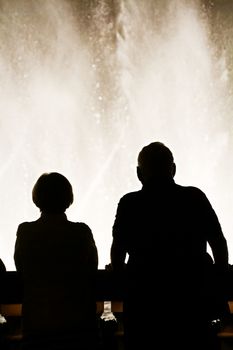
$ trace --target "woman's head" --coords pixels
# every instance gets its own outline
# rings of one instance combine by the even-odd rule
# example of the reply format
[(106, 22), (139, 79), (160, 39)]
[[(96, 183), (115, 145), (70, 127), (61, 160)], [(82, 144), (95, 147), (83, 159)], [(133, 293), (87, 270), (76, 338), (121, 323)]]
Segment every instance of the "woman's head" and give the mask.
[(59, 173), (55, 172), (45, 173), (40, 176), (34, 186), (32, 192), (32, 198), (35, 205), (39, 208), (41, 212), (56, 213), (61, 213), (65, 212), (68, 207), (73, 203), (73, 192), (72, 187), (70, 183), (66, 177)]

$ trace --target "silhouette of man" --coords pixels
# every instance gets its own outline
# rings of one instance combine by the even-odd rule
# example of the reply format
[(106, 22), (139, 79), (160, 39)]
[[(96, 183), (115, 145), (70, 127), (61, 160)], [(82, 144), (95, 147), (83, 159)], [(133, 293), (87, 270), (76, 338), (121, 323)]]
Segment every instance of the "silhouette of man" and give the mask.
[(172, 152), (162, 142), (153, 142), (142, 149), (138, 157), (137, 175), (142, 184), (142, 188), (138, 191), (126, 194), (119, 201), (113, 228), (113, 239), (111, 249), (111, 264), (113, 271), (126, 271), (126, 293), (124, 301), (124, 324), (126, 348), (131, 350), (136, 348), (147, 349), (154, 349), (158, 345), (163, 349), (169, 349), (176, 348), (184, 350), (197, 349), (209, 349), (208, 329), (211, 318), (209, 309), (206, 305), (208, 298), (206, 291), (207, 257), (207, 244), (211, 248), (215, 267), (219, 275), (224, 274), (228, 267), (228, 252), (227, 243), (215, 212), (205, 194), (198, 188), (189, 186), (185, 187), (175, 183), (174, 178), (176, 170)]

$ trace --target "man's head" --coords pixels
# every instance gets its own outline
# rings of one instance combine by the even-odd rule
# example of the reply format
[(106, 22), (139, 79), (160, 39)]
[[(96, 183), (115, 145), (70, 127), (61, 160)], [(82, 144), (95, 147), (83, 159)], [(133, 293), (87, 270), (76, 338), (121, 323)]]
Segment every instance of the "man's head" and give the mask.
[(144, 184), (153, 179), (156, 180), (165, 180), (173, 178), (175, 174), (176, 169), (172, 153), (169, 148), (164, 145), (163, 143), (159, 142), (154, 142), (142, 148), (138, 156), (138, 160), (137, 173), (139, 180)]

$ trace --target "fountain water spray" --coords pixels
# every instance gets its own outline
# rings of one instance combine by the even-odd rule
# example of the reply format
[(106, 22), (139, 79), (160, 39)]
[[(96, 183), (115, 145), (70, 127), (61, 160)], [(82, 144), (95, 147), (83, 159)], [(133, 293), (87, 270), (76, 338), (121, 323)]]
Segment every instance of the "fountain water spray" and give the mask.
[(9, 270), (14, 269), (13, 254), (16, 230), (19, 223), (37, 218), (39, 214), (31, 199), (31, 189), (42, 172), (57, 171), (63, 173), (73, 185), (75, 200), (66, 215), (72, 220), (86, 222), (92, 229), (99, 252), (101, 269), (109, 262), (112, 227), (118, 200), (126, 192), (139, 189), (140, 185), (136, 177), (136, 158), (142, 146), (155, 140), (163, 141), (173, 151), (177, 166), (176, 182), (196, 186), (205, 191), (218, 215), (229, 245), (230, 257), (233, 250), (231, 208), (233, 204), (233, 188), (230, 159), (233, 148), (231, 120), (232, 108), (232, 85), (230, 54), (232, 46), (230, 12), (222, 8), (217, 1), (156, 1), (114, 0), (76, 2), (72, 1), (16, 0), (0, 0), (0, 66), (1, 88), (0, 149), (1, 156), (0, 177), (0, 255)]

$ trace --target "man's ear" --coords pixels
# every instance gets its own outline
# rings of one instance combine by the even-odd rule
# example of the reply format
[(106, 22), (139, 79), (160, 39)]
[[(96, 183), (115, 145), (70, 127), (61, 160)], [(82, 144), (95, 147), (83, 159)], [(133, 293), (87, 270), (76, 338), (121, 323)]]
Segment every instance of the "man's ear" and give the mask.
[(176, 165), (174, 162), (172, 165), (172, 176), (174, 177), (176, 173)]
[(137, 175), (138, 179), (142, 182), (142, 175), (140, 167), (137, 166)]

